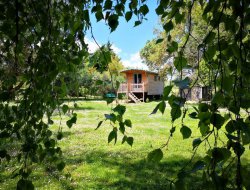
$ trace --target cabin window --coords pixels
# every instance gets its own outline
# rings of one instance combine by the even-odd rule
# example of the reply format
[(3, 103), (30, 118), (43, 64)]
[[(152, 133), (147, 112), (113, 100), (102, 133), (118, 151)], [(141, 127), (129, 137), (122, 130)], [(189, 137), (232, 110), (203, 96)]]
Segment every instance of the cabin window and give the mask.
[(142, 75), (140, 74), (134, 74), (134, 82), (135, 84), (142, 83)]
[(154, 77), (154, 81), (160, 81), (160, 76), (155, 75)]

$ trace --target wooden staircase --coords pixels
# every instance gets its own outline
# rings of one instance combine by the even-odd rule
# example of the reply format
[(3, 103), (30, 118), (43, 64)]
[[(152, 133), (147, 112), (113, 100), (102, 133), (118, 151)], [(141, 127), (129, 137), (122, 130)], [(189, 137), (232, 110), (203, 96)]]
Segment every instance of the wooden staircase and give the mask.
[(137, 98), (133, 92), (129, 92), (128, 95), (128, 97), (136, 103), (141, 103), (141, 100)]

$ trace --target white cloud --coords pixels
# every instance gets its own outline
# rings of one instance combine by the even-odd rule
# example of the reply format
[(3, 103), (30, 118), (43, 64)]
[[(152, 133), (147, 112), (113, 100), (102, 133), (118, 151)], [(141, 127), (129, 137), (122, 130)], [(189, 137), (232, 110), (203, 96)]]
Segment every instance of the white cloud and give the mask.
[(139, 52), (129, 55), (129, 58), (124, 60), (122, 60), (122, 62), (125, 67), (139, 69), (148, 69), (148, 68), (143, 62), (142, 64), (142, 60), (141, 60)]
[(111, 48), (114, 52), (114, 53), (118, 54), (122, 52), (122, 50), (115, 45), (113, 44), (112, 43)]
[(83, 39), (85, 40), (85, 42), (88, 46), (89, 53), (93, 53), (99, 48), (97, 44), (93, 41), (87, 38)]
[[(98, 47), (103, 45), (101, 43), (100, 45), (97, 41), (98, 45), (95, 43), (96, 42), (88, 38), (85, 38), (85, 43), (88, 45), (89, 53), (93, 53), (98, 49), (100, 48)], [(121, 53), (123, 51), (114, 44), (112, 44), (111, 47), (112, 50), (117, 54)]]

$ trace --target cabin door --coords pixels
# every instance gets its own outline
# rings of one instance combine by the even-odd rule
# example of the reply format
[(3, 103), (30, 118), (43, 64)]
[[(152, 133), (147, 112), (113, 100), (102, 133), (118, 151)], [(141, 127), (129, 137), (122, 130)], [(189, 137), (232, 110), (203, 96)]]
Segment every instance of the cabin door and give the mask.
[(135, 84), (139, 84), (142, 83), (142, 75), (140, 74), (134, 74), (134, 82)]
[(142, 79), (142, 74), (137, 74), (139, 73), (135, 74), (134, 73), (134, 78), (133, 91), (136, 91), (141, 90), (142, 86), (141, 87)]

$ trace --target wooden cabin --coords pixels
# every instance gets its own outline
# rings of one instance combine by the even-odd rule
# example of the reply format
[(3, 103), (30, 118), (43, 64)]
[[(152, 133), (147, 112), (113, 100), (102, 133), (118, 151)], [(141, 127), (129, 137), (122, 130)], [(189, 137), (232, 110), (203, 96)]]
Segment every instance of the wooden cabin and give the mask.
[(186, 99), (188, 101), (193, 101), (197, 102), (202, 101), (210, 101), (211, 99), (211, 88), (207, 86), (195, 86), (191, 88), (186, 88), (179, 91), (183, 94), (179, 94), (182, 95), (180, 96)]
[(164, 83), (163, 79), (161, 79), (158, 73), (150, 71), (145, 70), (133, 69), (127, 69), (129, 70), (125, 70), (121, 71), (121, 73), (124, 77), (126, 81), (125, 83), (120, 84), (120, 86), (117, 93), (119, 94), (122, 93), (126, 94), (126, 97), (131, 100), (137, 103), (138, 102), (145, 101), (147, 97), (159, 96), (160, 97), (163, 93)]

